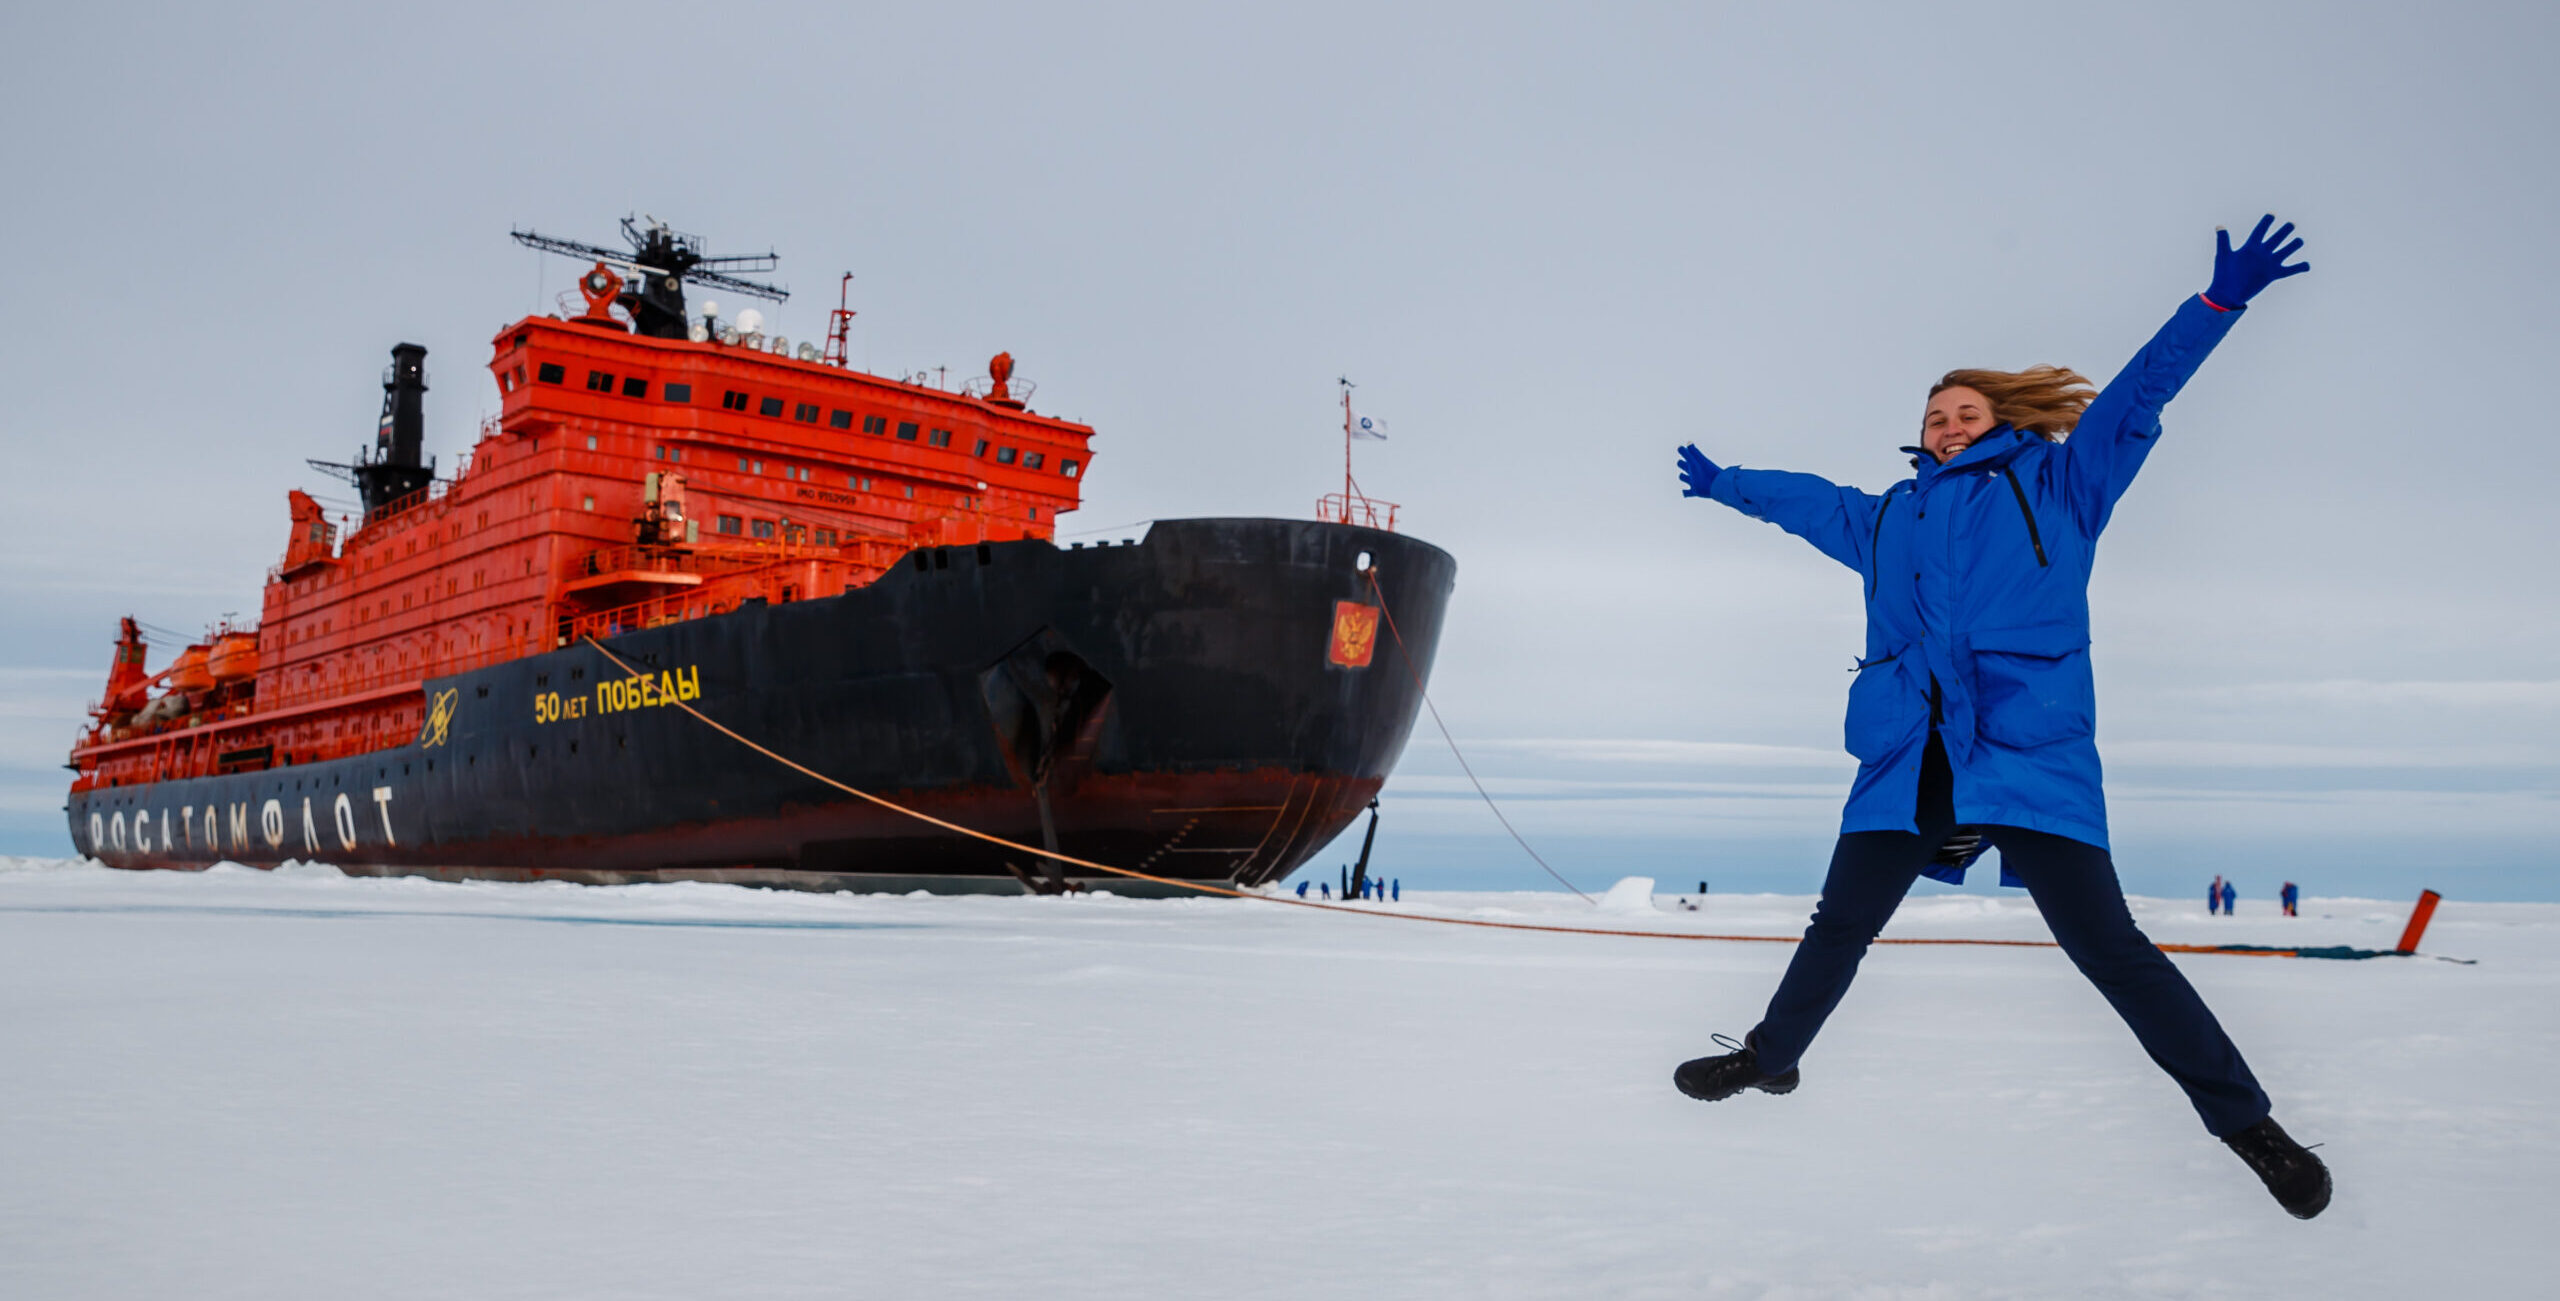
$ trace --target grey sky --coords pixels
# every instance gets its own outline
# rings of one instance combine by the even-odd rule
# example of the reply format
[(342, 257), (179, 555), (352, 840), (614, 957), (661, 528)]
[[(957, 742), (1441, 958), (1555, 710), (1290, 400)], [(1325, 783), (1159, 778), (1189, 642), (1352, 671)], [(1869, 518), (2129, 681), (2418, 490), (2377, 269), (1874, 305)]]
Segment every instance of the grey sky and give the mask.
[[(256, 602), (284, 536), (283, 492), (369, 436), (389, 344), (430, 346), (430, 448), (450, 463), (494, 404), (483, 349), (500, 326), (568, 288), (575, 268), (510, 244), (511, 223), (600, 240), (626, 211), (651, 212), (732, 252), (777, 248), (796, 299), (770, 317), (791, 337), (819, 336), (840, 270), (856, 272), (857, 364), (973, 375), (1001, 348), (1041, 385), (1036, 405), (1099, 426), (1081, 529), (1181, 514), (1306, 514), (1339, 470), (1334, 377), (1348, 373), (1395, 439), (1363, 448), (1362, 481), (1462, 566), (1435, 694), (1558, 861), (1603, 884), (1620, 866), (1805, 887), (1834, 826), (1847, 762), (1832, 756), (1860, 607), (1850, 575), (1778, 531), (1676, 494), (1672, 446), (1879, 487), (1900, 476), (1927, 382), (1948, 367), (2057, 361), (2106, 379), (2210, 271), (2211, 229), (2273, 210), (2301, 224), (2315, 273), (2272, 288), (2168, 413), (2167, 438), (2111, 525), (2094, 594), (2103, 745), (2128, 882), (2171, 890), (2216, 871), (2551, 898), (2560, 832), (2554, 441), (2542, 387), (2555, 355), (2555, 13), (2547, 6), (2347, 6), (1396, 8), (657, 6), (595, 8), (12, 10), (0, 22), (11, 311), (0, 313), (0, 506), (19, 541), (0, 557), (0, 849), (60, 853), (61, 757), (124, 611), (182, 630)], [(1424, 732), (1391, 792), (1416, 864), (1526, 885)]]

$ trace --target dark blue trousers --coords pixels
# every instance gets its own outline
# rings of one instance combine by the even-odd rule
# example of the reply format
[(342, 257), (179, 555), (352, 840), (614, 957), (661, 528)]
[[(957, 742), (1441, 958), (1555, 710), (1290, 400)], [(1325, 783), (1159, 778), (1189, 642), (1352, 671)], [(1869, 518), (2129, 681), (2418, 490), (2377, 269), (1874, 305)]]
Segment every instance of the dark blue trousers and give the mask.
[[(2184, 1089), (2211, 1134), (2225, 1138), (2268, 1116), (2271, 1104), (2230, 1039), (2178, 968), (2141, 933), (2130, 915), (2108, 851), (2071, 839), (2013, 826), (1978, 828), (1999, 849), (2003, 867), (2024, 882), (2061, 949), (2123, 1018), (2154, 1062)], [(1840, 836), (1813, 919), (1756, 1031), (1762, 1068), (1775, 1074), (1795, 1065), (1850, 986), (1866, 950), (1939, 847), (1955, 829), (1949, 764), (1934, 733), (1924, 760), (1917, 815), (1919, 833), (1859, 832)]]

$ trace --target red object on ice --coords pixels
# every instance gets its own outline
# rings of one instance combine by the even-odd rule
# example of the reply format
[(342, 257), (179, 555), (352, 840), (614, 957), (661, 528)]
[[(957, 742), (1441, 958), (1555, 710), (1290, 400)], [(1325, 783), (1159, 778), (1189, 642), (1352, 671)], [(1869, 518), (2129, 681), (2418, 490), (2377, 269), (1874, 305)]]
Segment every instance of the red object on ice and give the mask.
[(2396, 947), (2396, 951), (2401, 954), (2414, 954), (2423, 935), (2441, 898), (2440, 894), (2430, 889), (2421, 892), (2410, 919)]

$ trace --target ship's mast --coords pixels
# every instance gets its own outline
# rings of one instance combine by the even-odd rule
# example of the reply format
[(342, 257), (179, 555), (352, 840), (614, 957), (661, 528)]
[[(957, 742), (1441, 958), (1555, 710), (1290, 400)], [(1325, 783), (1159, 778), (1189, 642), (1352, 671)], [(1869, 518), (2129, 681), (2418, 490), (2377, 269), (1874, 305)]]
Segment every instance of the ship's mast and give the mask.
[(1350, 399), (1350, 394), (1355, 385), (1345, 377), (1339, 379), (1343, 412), (1343, 423), (1345, 458), (1345, 473), (1344, 500), (1347, 520), (1349, 505), (1356, 493), (1352, 472), (1353, 415)]

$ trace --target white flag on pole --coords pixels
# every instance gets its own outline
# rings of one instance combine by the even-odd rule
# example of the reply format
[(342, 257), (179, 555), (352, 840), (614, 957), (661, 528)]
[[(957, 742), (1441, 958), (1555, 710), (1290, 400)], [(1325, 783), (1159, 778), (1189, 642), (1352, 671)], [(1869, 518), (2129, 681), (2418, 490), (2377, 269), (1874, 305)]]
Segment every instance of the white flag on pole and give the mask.
[(1371, 416), (1355, 414), (1352, 418), (1350, 428), (1351, 436), (1355, 439), (1382, 441), (1387, 439), (1386, 424), (1383, 420)]

